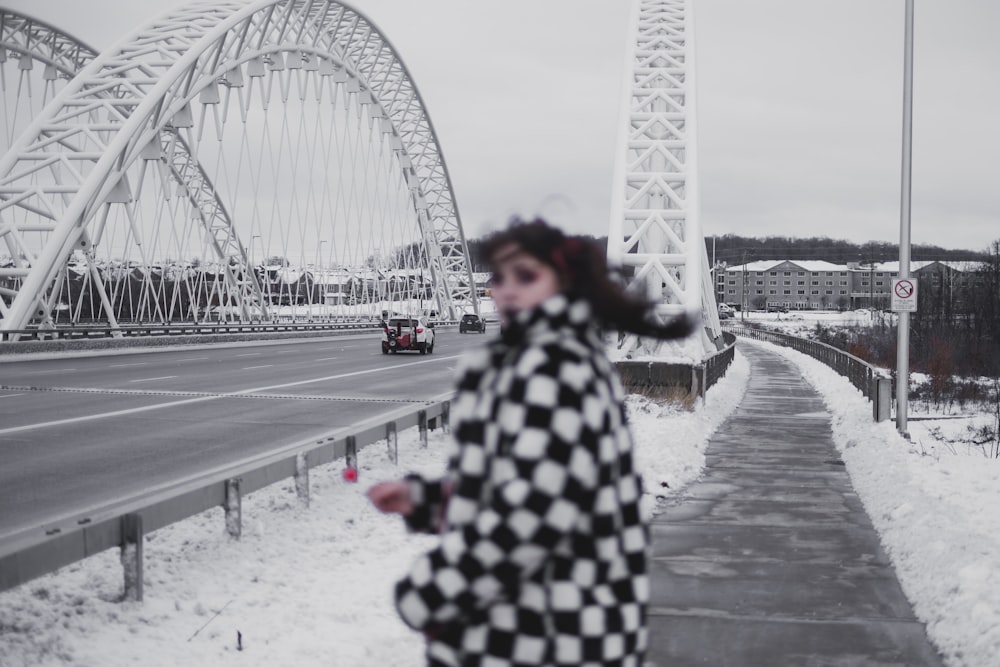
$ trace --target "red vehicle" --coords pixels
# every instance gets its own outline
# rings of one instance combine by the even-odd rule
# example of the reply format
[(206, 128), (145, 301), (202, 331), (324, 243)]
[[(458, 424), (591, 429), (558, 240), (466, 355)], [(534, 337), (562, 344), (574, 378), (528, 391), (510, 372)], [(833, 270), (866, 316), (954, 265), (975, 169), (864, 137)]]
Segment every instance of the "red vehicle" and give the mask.
[(433, 326), (419, 318), (401, 318), (397, 317), (389, 319), (383, 330), (381, 348), (383, 354), (396, 353), (400, 351), (417, 351), (421, 354), (433, 353), (435, 336)]

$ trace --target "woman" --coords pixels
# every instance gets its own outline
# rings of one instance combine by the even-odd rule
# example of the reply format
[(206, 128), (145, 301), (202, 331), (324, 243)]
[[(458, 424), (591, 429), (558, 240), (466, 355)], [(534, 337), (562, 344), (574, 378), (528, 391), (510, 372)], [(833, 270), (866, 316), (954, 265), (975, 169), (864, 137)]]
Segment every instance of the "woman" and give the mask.
[(649, 589), (646, 560), (648, 531), (640, 515), (641, 482), (633, 467), (632, 446), (622, 403), (623, 393), (599, 334), (602, 327), (615, 327), (642, 335), (672, 338), (688, 335), (692, 327), (688, 320), (662, 326), (648, 320), (648, 306), (629, 299), (609, 277), (603, 255), (595, 244), (537, 221), (517, 224), (488, 238), (484, 250), (494, 270), (491, 291), (503, 325), (501, 337), (464, 362), (452, 411), (457, 447), (444, 480), (427, 480), (414, 475), (373, 486), (368, 495), (379, 510), (401, 514), (412, 530), (442, 533), (440, 546), (420, 557), (396, 589), (397, 608), (405, 623), (427, 635), (430, 666), (622, 665), (640, 667), (647, 642), (645, 620)]

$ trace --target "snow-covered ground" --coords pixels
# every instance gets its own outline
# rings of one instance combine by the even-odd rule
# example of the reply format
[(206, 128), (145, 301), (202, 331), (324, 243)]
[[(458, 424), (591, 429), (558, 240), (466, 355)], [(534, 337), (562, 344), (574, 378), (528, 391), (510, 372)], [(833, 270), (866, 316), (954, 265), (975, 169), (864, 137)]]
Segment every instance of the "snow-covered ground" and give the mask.
[(776, 332), (805, 337), (814, 330), (818, 323), (826, 327), (865, 327), (884, 324), (896, 326), (896, 314), (864, 309), (844, 311), (803, 310), (780, 313), (749, 311), (743, 314), (737, 312), (733, 318), (722, 322), (726, 324), (736, 325), (757, 324)]
[[(146, 600), (142, 603), (121, 603), (121, 571), (115, 549), (0, 595), (0, 665), (7, 667), (68, 665), (112, 667), (137, 664), (147, 667), (186, 665), (348, 665), (352, 667), (408, 667), (422, 664), (422, 639), (398, 621), (391, 602), (392, 585), (418, 553), (432, 544), (434, 537), (408, 535), (397, 518), (380, 515), (365, 501), (364, 490), (372, 483), (409, 471), (441, 472), (449, 436), (433, 432), (428, 449), (421, 449), (413, 432), (400, 433), (400, 465), (394, 466), (379, 443), (360, 452), (361, 477), (355, 485), (342, 480), (342, 462), (312, 471), (313, 497), (310, 509), (299, 507), (290, 480), (244, 498), (244, 537), (236, 542), (225, 535), (221, 510), (208, 512), (151, 534), (146, 544)], [(872, 423), (868, 403), (849, 383), (815, 360), (790, 350), (770, 346), (796, 363), (824, 396), (832, 416), (834, 435), (855, 485), (897, 569), (902, 585), (950, 667), (1000, 667), (1000, 463), (969, 450), (905, 441), (890, 423)], [(638, 397), (629, 397), (629, 409), (651, 510), (654, 496), (676, 494), (701, 473), (708, 438), (741, 400), (749, 373), (749, 363), (739, 354), (727, 375), (692, 412), (657, 405)]]
[[(415, 430), (399, 434), (400, 465), (392, 464), (382, 443), (372, 445), (359, 452), (360, 478), (354, 485), (341, 479), (342, 461), (311, 471), (312, 501), (308, 509), (299, 506), (290, 480), (243, 498), (244, 534), (239, 542), (226, 536), (221, 510), (210, 511), (149, 534), (145, 547), (145, 600), (141, 603), (121, 602), (122, 574), (116, 548), (0, 595), (0, 667), (140, 665), (144, 667), (334, 665), (349, 667), (412, 667), (423, 664), (421, 636), (407, 629), (396, 616), (391, 597), (392, 587), (418, 553), (433, 544), (433, 537), (407, 534), (398, 518), (381, 515), (370, 507), (363, 493), (370, 484), (413, 470), (433, 474), (442, 472), (450, 436), (432, 431), (429, 447), (421, 450)], [(748, 361), (739, 355), (727, 375), (692, 412), (655, 405), (634, 396), (629, 399), (639, 464), (645, 472), (648, 512), (655, 506), (654, 496), (674, 493), (701, 473), (708, 438), (740, 401), (749, 375)]]

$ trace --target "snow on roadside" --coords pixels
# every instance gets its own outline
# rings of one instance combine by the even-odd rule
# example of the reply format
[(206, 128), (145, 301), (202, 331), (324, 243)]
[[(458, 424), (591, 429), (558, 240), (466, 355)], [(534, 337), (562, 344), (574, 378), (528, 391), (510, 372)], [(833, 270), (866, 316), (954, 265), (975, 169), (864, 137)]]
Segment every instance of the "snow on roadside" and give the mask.
[[(312, 497), (309, 509), (298, 506), (291, 479), (243, 498), (244, 534), (238, 542), (226, 536), (221, 510), (210, 511), (151, 533), (145, 544), (145, 599), (143, 603), (121, 602), (121, 569), (115, 548), (0, 595), (0, 663), (3, 667), (112, 666), (140, 664), (146, 667), (202, 666), (347, 665), (354, 667), (406, 667), (423, 664), (421, 636), (407, 629), (397, 617), (392, 602), (393, 583), (405, 572), (416, 555), (433, 544), (434, 537), (407, 534), (398, 518), (378, 514), (363, 497), (367, 486), (411, 470), (433, 475), (443, 471), (450, 436), (432, 431), (428, 449), (421, 449), (414, 428), (399, 435), (400, 466), (390, 461), (383, 442), (372, 445), (359, 452), (360, 478), (355, 485), (342, 480), (343, 461), (310, 470)], [(692, 412), (661, 406), (633, 396), (628, 399), (639, 466), (646, 479), (648, 511), (655, 503), (654, 497), (677, 491), (700, 474), (708, 437), (740, 402), (749, 376), (749, 362), (738, 353), (728, 373)]]
[(632, 432), (636, 442), (636, 465), (643, 475), (645, 498), (644, 509), (648, 515), (655, 511), (657, 499), (674, 495), (699, 476), (704, 468), (706, 447), (711, 436), (738, 406), (743, 398), (750, 375), (750, 362), (737, 350), (734, 360), (723, 379), (708, 391), (704, 403), (689, 411), (674, 404), (660, 404), (634, 394), (629, 396), (626, 400)]
[(927, 624), (928, 634), (951, 667), (1000, 667), (1000, 469), (1000, 460), (989, 459), (970, 450), (931, 449), (908, 441), (897, 433), (894, 422), (873, 423), (868, 401), (848, 382), (822, 363), (788, 348), (767, 346), (797, 364), (808, 381), (818, 389), (832, 414), (833, 433), (855, 487), (895, 567), (899, 580), (919, 619)]

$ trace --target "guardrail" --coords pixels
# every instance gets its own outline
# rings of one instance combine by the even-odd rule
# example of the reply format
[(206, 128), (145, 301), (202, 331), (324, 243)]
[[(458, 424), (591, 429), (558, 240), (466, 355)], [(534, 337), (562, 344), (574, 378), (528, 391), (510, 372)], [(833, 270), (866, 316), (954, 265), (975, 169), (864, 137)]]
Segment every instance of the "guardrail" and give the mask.
[(881, 422), (891, 418), (892, 393), (892, 379), (882, 370), (871, 365), (859, 358), (830, 345), (786, 334), (758, 329), (735, 326), (728, 326), (725, 330), (736, 335), (792, 348), (825, 364), (846, 378), (872, 402), (874, 420)]
[(702, 370), (701, 394), (703, 398), (706, 391), (715, 384), (723, 377), (734, 358), (735, 354), (735, 335), (727, 332), (723, 332), (723, 338), (725, 345), (723, 349), (704, 360), (701, 366)]
[(6, 590), (113, 547), (121, 547), (125, 581), (125, 599), (142, 600), (143, 535), (218, 506), (224, 507), (227, 533), (238, 538), (241, 531), (241, 497), (278, 481), (294, 478), (296, 494), (307, 507), (309, 496), (309, 469), (344, 457), (349, 466), (355, 466), (358, 448), (385, 439), (392, 459), (396, 461), (398, 432), (415, 426), (419, 428), (422, 446), (427, 446), (427, 431), (440, 425), (448, 429), (451, 399), (439, 398), (418, 407), (401, 408), (381, 416), (319, 437), (285, 446), (270, 452), (102, 505), (68, 515), (0, 538), (0, 591)]
[[(312, 332), (337, 331), (348, 329), (367, 330), (379, 328), (379, 321), (309, 322), (277, 322), (262, 323), (189, 323), (106, 326), (78, 326), (47, 329), (36, 328), (0, 331), (0, 342), (121, 338), (235, 334)], [(444, 320), (435, 320), (435, 326), (457, 325), (458, 321)]]

